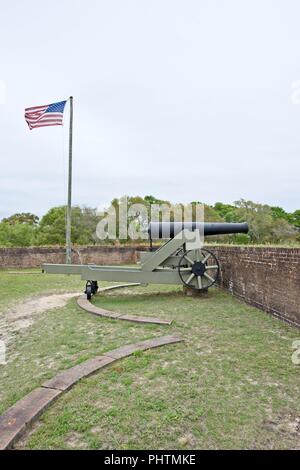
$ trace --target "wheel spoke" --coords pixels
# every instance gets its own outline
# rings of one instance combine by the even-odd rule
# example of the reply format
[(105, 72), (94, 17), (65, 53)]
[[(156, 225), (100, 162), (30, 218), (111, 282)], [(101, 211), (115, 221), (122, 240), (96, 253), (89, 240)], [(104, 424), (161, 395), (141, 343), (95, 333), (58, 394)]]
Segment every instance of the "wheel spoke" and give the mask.
[(193, 272), (186, 281), (186, 284), (189, 284), (191, 281), (195, 276), (195, 275)]
[(191, 267), (187, 267), (187, 268), (180, 267), (180, 271), (183, 272), (181, 271), (186, 272), (191, 272), (192, 267), (191, 269)]
[(187, 255), (184, 255), (184, 257), (192, 266), (194, 264), (194, 260), (193, 262)]
[(208, 265), (207, 267), (206, 265), (206, 270), (211, 269), (217, 269), (218, 267), (218, 265)]
[(208, 260), (211, 255), (211, 253), (208, 253), (204, 258), (202, 261), (203, 264), (205, 264), (207, 260)]
[(212, 282), (213, 282), (216, 280), (214, 279), (209, 275), (208, 275), (205, 271), (204, 276)]
[(200, 260), (200, 250), (198, 249), (194, 251), (196, 252), (196, 261), (199, 262)]
[(197, 276), (197, 280), (199, 289), (201, 290), (202, 288), (202, 280), (201, 276)]

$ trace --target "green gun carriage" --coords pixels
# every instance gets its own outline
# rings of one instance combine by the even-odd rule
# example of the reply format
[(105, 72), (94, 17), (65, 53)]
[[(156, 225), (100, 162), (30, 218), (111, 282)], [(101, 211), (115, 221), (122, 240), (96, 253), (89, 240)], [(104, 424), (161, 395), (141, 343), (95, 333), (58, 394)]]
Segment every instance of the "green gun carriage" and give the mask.
[[(134, 267), (97, 265), (93, 264), (82, 265), (64, 264), (42, 264), (43, 271), (51, 274), (67, 274), (80, 275), (82, 280), (86, 281), (85, 293), (88, 299), (98, 291), (98, 281), (106, 281), (145, 284), (168, 284), (181, 285), (201, 291), (206, 290), (218, 280), (220, 269), (219, 263), (214, 253), (203, 246), (203, 236), (207, 236), (248, 232), (248, 223), (221, 223), (187, 222), (151, 222), (148, 227), (148, 231), (150, 242), (150, 251), (141, 253), (139, 266)], [(153, 250), (152, 239), (167, 239), (167, 241), (157, 249)]]

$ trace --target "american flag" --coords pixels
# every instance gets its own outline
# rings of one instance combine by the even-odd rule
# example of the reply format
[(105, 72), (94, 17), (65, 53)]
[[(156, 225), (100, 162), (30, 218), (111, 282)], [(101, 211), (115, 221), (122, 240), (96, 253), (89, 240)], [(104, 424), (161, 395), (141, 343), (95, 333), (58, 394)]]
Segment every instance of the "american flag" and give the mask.
[(63, 114), (66, 102), (66, 101), (59, 102), (47, 105), (31, 107), (25, 109), (25, 119), (30, 129), (31, 130), (38, 127), (52, 126), (59, 125), (63, 125)]

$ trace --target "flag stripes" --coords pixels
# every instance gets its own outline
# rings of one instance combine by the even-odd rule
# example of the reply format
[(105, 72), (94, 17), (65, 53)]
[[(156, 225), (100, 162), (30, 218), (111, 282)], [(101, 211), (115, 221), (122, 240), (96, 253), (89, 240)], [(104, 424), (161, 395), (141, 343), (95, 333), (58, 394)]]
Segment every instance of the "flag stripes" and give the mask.
[(31, 131), (34, 128), (50, 126), (63, 125), (63, 114), (66, 102), (65, 100), (60, 102), (54, 103), (47, 105), (38, 106), (30, 107), (25, 109), (25, 119)]

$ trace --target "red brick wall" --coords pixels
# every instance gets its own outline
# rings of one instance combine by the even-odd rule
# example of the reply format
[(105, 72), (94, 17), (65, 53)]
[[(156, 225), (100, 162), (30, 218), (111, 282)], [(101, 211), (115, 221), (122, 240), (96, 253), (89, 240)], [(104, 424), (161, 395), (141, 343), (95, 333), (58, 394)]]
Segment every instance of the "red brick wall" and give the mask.
[[(234, 295), (248, 303), (294, 324), (300, 326), (300, 248), (241, 247), (237, 246), (210, 246), (209, 248), (216, 254), (221, 266), (221, 274), (220, 285)], [(17, 268), (40, 267), (43, 262), (56, 263), (65, 263), (65, 248), (53, 247), (35, 247), (33, 248), (0, 248), (0, 267)], [(80, 248), (78, 252), (73, 252), (73, 263), (115, 264), (135, 264), (139, 258), (139, 251), (149, 247), (122, 246), (118, 247), (90, 246)]]
[(220, 282), (221, 286), (229, 291), (234, 295), (244, 300), (248, 303), (298, 326), (300, 326), (300, 248), (243, 247), (231, 246), (217, 246), (210, 249), (216, 254), (221, 266), (221, 277)]
[[(34, 247), (30, 248), (26, 247), (24, 248), (0, 248), (0, 267), (17, 268), (29, 268), (40, 267), (44, 262), (58, 264), (65, 263), (65, 248), (59, 247)], [(126, 246), (127, 247), (93, 246), (81, 247), (72, 251), (72, 262), (75, 264), (86, 264), (90, 263), (111, 265), (126, 264), (135, 264), (138, 260), (138, 250), (144, 249), (142, 247)]]

